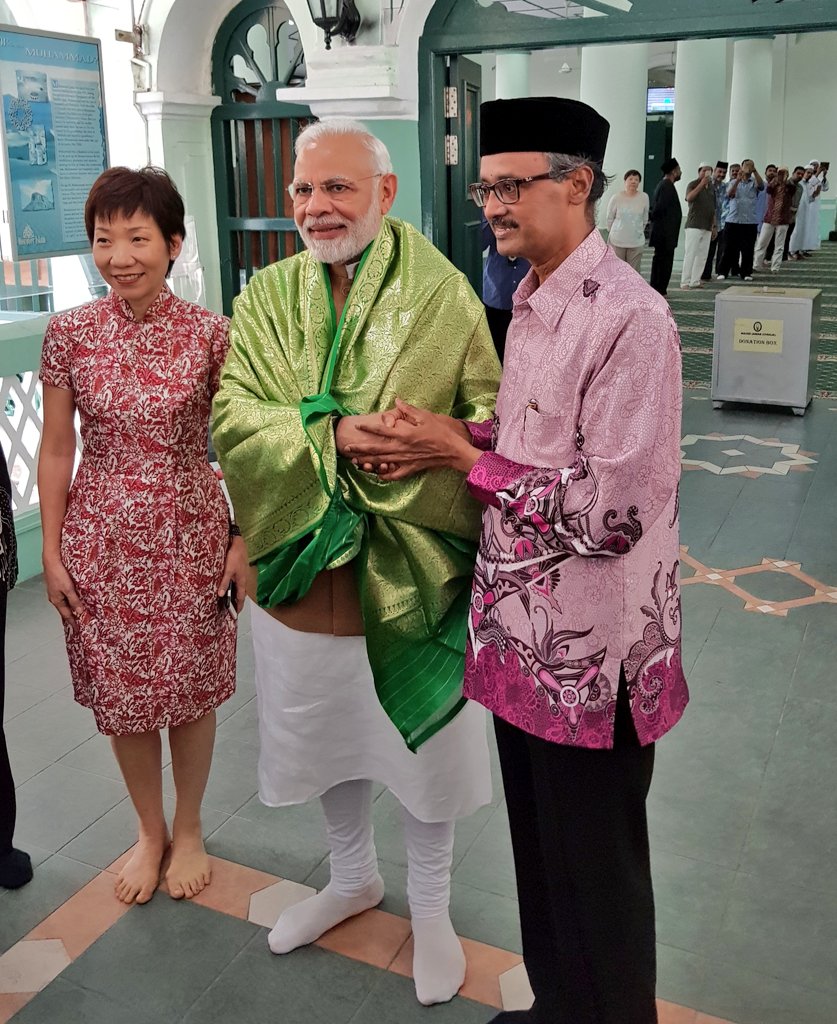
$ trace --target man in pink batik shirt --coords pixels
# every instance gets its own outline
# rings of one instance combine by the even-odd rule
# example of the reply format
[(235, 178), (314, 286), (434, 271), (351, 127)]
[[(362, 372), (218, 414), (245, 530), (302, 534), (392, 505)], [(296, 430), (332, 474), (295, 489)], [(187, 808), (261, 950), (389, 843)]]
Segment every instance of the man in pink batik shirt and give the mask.
[(466, 473), (469, 490), (486, 506), (472, 598), (464, 694), (493, 711), (514, 851), (525, 962), (536, 1001), (531, 1010), (499, 1013), (493, 1024), (653, 1024), (655, 1020), (655, 930), (646, 813), (656, 742), (679, 720), (688, 699), (680, 652), (678, 500), (682, 367), (678, 334), (666, 302), (608, 249), (595, 227), (595, 203), (606, 187), (602, 167), (609, 124), (587, 105), (571, 100), (531, 98), (488, 102), (481, 109), (481, 181), (469, 188), (495, 232), (499, 252), (528, 258), (533, 268), (517, 289), (494, 421), (465, 425), (400, 403), (387, 425), (351, 452), (354, 458), (390, 481), (424, 470), (450, 466)]

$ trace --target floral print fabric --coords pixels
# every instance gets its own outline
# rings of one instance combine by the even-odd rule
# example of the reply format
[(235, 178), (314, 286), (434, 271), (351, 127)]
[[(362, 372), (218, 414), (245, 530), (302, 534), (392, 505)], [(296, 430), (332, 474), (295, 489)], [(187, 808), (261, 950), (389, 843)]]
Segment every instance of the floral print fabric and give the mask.
[(71, 389), (80, 415), (83, 453), (69, 496), (62, 534), (62, 557), (88, 613), (67, 628), (66, 639), (76, 701), (93, 709), (99, 730), (106, 734), (140, 733), (195, 721), (226, 700), (235, 691), (235, 620), (216, 598), (228, 547), (229, 511), (220, 485), (207, 459), (208, 417), (228, 344), (226, 319), (177, 298), (165, 288), (140, 323), (135, 320), (128, 304), (114, 294), (51, 318), (44, 344), (40, 379), (46, 384)]
[(592, 748), (611, 748), (620, 669), (624, 666), (634, 724), (642, 744), (654, 742), (679, 719), (688, 699), (680, 652), (678, 499), (681, 393), (679, 337), (666, 303), (609, 250), (595, 230), (539, 288), (533, 272), (521, 284), (516, 297), (495, 421), (469, 426), (474, 444), (484, 450), (467, 480), (472, 493), (486, 504), (472, 597), (464, 693), (515, 726), (550, 741)]

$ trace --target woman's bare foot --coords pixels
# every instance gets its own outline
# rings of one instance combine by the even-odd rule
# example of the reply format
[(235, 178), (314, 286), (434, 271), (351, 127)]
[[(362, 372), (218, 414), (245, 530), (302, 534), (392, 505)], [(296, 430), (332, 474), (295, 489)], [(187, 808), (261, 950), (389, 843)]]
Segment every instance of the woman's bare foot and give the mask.
[(160, 837), (140, 836), (133, 853), (120, 872), (115, 884), (115, 893), (118, 899), (127, 904), (143, 904), (148, 902), (159, 885), (161, 864), (170, 842), (169, 838), (167, 834)]
[(211, 861), (205, 849), (200, 831), (195, 833), (177, 834), (172, 844), (170, 861), (165, 872), (165, 879), (170, 896), (175, 899), (191, 898), (199, 894), (211, 882)]

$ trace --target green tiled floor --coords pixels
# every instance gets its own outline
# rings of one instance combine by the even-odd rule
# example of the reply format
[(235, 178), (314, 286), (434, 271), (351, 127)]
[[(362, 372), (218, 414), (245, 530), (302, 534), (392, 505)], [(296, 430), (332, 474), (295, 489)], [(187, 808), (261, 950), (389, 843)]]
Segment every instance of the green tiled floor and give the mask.
[[(833, 1024), (837, 1018), (837, 884), (833, 868), (837, 854), (837, 686), (837, 604), (795, 608), (785, 618), (744, 611), (740, 600), (719, 587), (691, 583), (683, 589), (684, 654), (693, 700), (681, 724), (660, 743), (649, 805), (658, 914), (659, 996), (743, 1024)], [(266, 953), (265, 930), (162, 897), (130, 912), (17, 1016), (23, 1024), (150, 1024), (280, 1020), (285, 1024), (370, 1024), (432, 1020), (479, 1024), (492, 1016), (486, 1008), (463, 1000), (428, 1012), (417, 1006), (410, 982), (316, 949), (277, 959)], [(8, 735), (20, 784), (20, 843), (36, 854), (36, 881), (18, 893), (0, 893), (0, 951), (8, 948), (132, 842), (131, 812), (105, 740), (95, 734), (87, 712), (72, 705), (57, 619), (35, 580), (10, 594)], [(684, 473), (681, 487), (682, 541), (702, 564), (724, 570), (759, 564), (764, 557), (802, 562), (803, 570), (837, 590), (834, 520), (837, 488), (837, 402), (817, 400), (803, 419), (782, 410), (730, 407), (716, 412), (702, 390), (684, 395), (684, 433), (777, 437), (815, 455), (813, 471), (751, 479), (696, 470)], [(246, 615), (242, 621), (239, 693), (223, 712), (204, 819), (211, 853), (316, 887), (327, 881), (326, 847), (318, 806), (269, 811), (255, 798), (256, 712)], [(452, 910), (460, 935), (509, 949), (519, 950), (510, 843), (499, 783), (494, 803), (458, 828)], [(404, 916), (406, 879), (400, 817), (391, 796), (379, 791), (375, 807), (376, 833), (388, 892), (382, 909)], [(755, 595), (780, 600), (800, 593), (798, 580), (770, 573), (742, 578)], [(715, 442), (718, 451), (736, 443)]]

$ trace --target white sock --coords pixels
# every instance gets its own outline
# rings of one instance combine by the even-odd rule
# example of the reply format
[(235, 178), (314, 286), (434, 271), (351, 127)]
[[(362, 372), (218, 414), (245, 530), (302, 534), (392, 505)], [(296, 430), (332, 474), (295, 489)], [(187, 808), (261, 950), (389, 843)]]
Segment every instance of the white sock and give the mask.
[(378, 872), (371, 817), (372, 785), (369, 780), (351, 780), (337, 785), (322, 795), (321, 802), (326, 820), (326, 828), (330, 851), (331, 881), (321, 892), (286, 909), (280, 916), (268, 937), (269, 946), (274, 953), (282, 954), (315, 941), (323, 934), (343, 921), (379, 904), (384, 896), (384, 884)]
[(447, 1002), (455, 996), (464, 982), (466, 970), (466, 959), (460, 941), (455, 932), (448, 913), (446, 911), (436, 917), (430, 918), (413, 918), (411, 923), (414, 940), (413, 974), (417, 998), (424, 1005)]
[(287, 953), (301, 946), (313, 943), (329, 930), (349, 918), (378, 905), (384, 896), (384, 881), (379, 877), (365, 889), (353, 897), (346, 897), (335, 894), (329, 885), (319, 893), (286, 909), (280, 916), (268, 937), (268, 945), (274, 954)]
[(454, 997), (464, 981), (466, 965), (464, 953), (449, 916), (450, 878), (454, 839), (454, 822), (429, 823), (418, 820), (404, 808), (403, 813), (408, 864), (408, 897), (414, 941), (413, 975), (418, 1001), (425, 1005), (446, 1002)]

